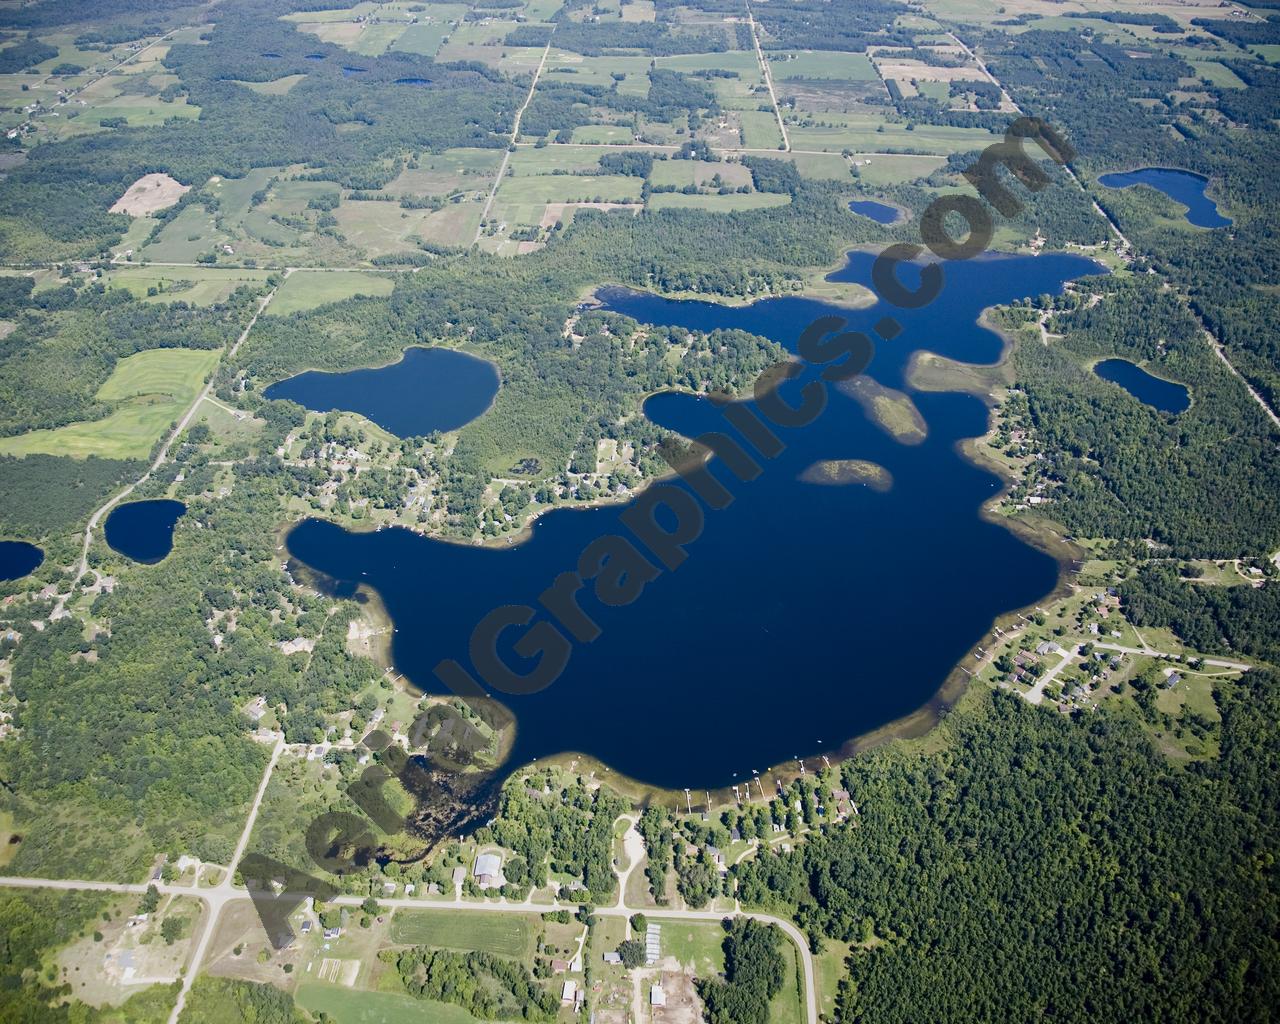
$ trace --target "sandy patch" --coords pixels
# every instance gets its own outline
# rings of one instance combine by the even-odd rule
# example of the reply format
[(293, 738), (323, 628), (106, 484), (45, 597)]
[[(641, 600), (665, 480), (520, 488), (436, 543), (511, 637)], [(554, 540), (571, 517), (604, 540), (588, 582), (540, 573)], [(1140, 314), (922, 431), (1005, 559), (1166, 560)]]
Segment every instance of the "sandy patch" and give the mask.
[(120, 199), (109, 208), (111, 213), (123, 213), (133, 216), (145, 216), (173, 205), (191, 188), (164, 173), (152, 173), (144, 176), (132, 184)]

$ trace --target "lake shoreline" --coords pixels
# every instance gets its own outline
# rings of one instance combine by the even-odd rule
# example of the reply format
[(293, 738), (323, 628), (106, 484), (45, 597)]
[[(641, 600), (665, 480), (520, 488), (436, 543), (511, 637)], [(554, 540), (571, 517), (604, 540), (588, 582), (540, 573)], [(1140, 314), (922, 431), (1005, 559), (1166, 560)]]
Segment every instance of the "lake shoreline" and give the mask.
[[(986, 456), (978, 445), (991, 432), (990, 410), (995, 400), (990, 388), (958, 381), (946, 389), (972, 394), (988, 407), (987, 431), (981, 436), (959, 440), (954, 447), (967, 462), (995, 475), (1001, 481), (1001, 491), (985, 499), (978, 513), (984, 521), (1005, 527), (1016, 537), (1053, 559), (1058, 567), (1053, 588), (1033, 601), (993, 618), (986, 628), (1016, 622), (1021, 614), (1048, 600), (1053, 600), (1070, 591), (1066, 571), (1084, 552), (1065, 538), (1056, 523), (1039, 517), (1012, 518), (994, 513), (994, 506), (1012, 487), (1014, 480), (1003, 467)], [(769, 785), (785, 784), (802, 773), (820, 769), (824, 761), (831, 765), (899, 739), (916, 739), (929, 734), (968, 691), (969, 675), (958, 662), (926, 701), (908, 713), (851, 737), (825, 753), (811, 752), (799, 760), (772, 765), (759, 774), (773, 777)], [(530, 761), (500, 767), (497, 772), (506, 780), (533, 765), (572, 765), (641, 802), (684, 805), (682, 789), (651, 784), (616, 771), (602, 759), (570, 749)], [(991, 308), (986, 308), (977, 319), (978, 325), (998, 335), (1003, 344), (996, 362), (973, 369), (990, 373), (1007, 367), (1012, 352), (1013, 338), (990, 321)], [(542, 510), (519, 532), (520, 544), (528, 539), (540, 514), (553, 508), (587, 508), (633, 500), (643, 487), (630, 494), (575, 506), (551, 506)], [(731, 785), (710, 791), (713, 805), (727, 805), (734, 799)], [(366, 612), (391, 628), (395, 628), (381, 603), (366, 606)], [(400, 676), (413, 693), (420, 692), (407, 677)], [(645, 486), (670, 477), (671, 473), (645, 482)], [(511, 539), (496, 542), (499, 547), (514, 546)], [(389, 639), (386, 657), (390, 666)], [(908, 379), (908, 388), (917, 390)]]

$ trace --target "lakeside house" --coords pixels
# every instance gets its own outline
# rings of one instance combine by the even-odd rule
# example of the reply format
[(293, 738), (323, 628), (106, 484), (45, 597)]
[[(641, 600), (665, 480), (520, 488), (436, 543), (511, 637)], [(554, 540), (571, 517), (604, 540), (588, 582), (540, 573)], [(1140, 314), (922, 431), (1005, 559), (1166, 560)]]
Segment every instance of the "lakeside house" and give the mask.
[(488, 887), (499, 886), (503, 884), (501, 873), (502, 862), (498, 854), (486, 853), (477, 857), (473, 869), (473, 875), (480, 887)]

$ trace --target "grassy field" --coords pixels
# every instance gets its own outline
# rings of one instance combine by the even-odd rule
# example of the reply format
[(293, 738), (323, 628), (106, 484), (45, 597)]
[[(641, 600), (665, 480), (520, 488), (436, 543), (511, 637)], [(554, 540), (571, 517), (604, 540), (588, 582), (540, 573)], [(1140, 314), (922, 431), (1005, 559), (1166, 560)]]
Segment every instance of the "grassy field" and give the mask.
[(784, 205), (790, 203), (790, 196), (782, 194), (768, 193), (732, 193), (725, 195), (714, 194), (702, 195), (688, 195), (681, 193), (655, 193), (650, 196), (647, 207), (654, 210), (695, 208), (716, 212), (727, 212), (765, 208)]
[(855, 160), (863, 162), (857, 168), (859, 180), (869, 185), (874, 186), (902, 183), (926, 177), (945, 164), (945, 158), (937, 156), (923, 155), (878, 154), (871, 156), (856, 153)]
[(820, 127), (788, 127), (793, 148), (839, 151), (845, 148), (863, 151), (882, 152), (888, 149), (912, 150), (919, 153), (945, 155), (981, 148), (995, 141), (998, 137), (983, 129), (918, 124), (912, 131), (904, 124), (882, 122), (877, 118), (854, 115), (824, 114), (821, 119), (830, 124)]
[(267, 311), (267, 315), (282, 316), (303, 310), (309, 310), (328, 303), (337, 302), (357, 295), (378, 296), (389, 295), (394, 287), (394, 279), (389, 275), (355, 272), (298, 271), (289, 276), (281, 286)]
[(845, 971), (844, 962), (849, 952), (849, 948), (846, 944), (825, 940), (823, 952), (814, 956), (815, 981), (817, 989), (819, 1013), (833, 1020), (838, 983)]
[(772, 77), (779, 80), (798, 79), (822, 79), (852, 81), (875, 81), (878, 76), (869, 58), (864, 54), (829, 51), (803, 51), (779, 55), (782, 59), (770, 61), (770, 72)]
[(142, 352), (119, 361), (96, 397), (117, 406), (105, 419), (72, 424), (51, 430), (40, 430), (0, 440), (0, 454), (21, 455), (40, 453), (84, 458), (90, 455), (119, 459), (143, 459), (172, 423), (189, 407), (218, 360), (219, 351), (174, 348)]
[(733, 187), (752, 184), (751, 172), (744, 165), (704, 161), (680, 160), (667, 160), (655, 162), (650, 178), (652, 185), (671, 185), (682, 187), (692, 184), (701, 185), (707, 184), (718, 173), (724, 183)]
[(628, 202), (639, 200), (643, 182), (641, 178), (624, 175), (538, 175), (505, 177), (500, 186), (498, 194), (503, 201), (513, 203), (539, 203), (591, 201)]
[(452, 29), (452, 25), (445, 23), (433, 23), (431, 24), (417, 24), (407, 27), (392, 46), (391, 49), (429, 56), (434, 56), (444, 39)]
[(460, 1007), (438, 1002), (420, 1000), (405, 994), (350, 989), (309, 980), (300, 983), (295, 997), (299, 1006), (314, 1014), (323, 1012), (339, 1024), (474, 1024), (475, 1019)]
[(191, 263), (199, 256), (228, 241), (228, 237), (216, 228), (214, 215), (197, 204), (185, 208), (165, 226), (155, 240), (143, 247), (139, 255), (154, 262)]
[(724, 954), (722, 946), (726, 934), (719, 922), (692, 922), (676, 919), (665, 919), (649, 914), (650, 921), (661, 925), (661, 953), (675, 957), (682, 965), (692, 968), (696, 976), (705, 978), (724, 972)]
[(771, 1024), (805, 1024), (805, 1014), (803, 990), (803, 979), (799, 969), (795, 945), (785, 936), (779, 946), (785, 964), (782, 987), (770, 1002), (768, 1018)]
[(414, 911), (396, 911), (391, 923), (390, 936), (393, 943), (411, 945), (427, 945), (460, 950), (485, 951), (505, 956), (520, 957), (531, 955), (535, 920), (530, 915), (491, 913), (460, 914), (448, 911)]
[(782, 145), (783, 140), (775, 114), (771, 111), (747, 110), (740, 113), (742, 127), (743, 143), (746, 148), (761, 149), (776, 149)]
[[(241, 285), (258, 286), (267, 278), (268, 272), (262, 271), (200, 267), (180, 268), (138, 267), (110, 271), (103, 277), (106, 288), (121, 288), (136, 296), (155, 302), (182, 301), (197, 305), (208, 305), (225, 300)], [(148, 288), (157, 288), (158, 294), (148, 298)]]

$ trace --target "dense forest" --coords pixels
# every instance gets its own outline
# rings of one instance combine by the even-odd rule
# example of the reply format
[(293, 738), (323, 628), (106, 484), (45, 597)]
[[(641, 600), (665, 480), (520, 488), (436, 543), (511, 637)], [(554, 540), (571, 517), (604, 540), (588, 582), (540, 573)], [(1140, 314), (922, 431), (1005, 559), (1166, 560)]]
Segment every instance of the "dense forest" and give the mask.
[[(1275, 456), (1276, 433), (1239, 382), (1216, 359), (1186, 306), (1153, 275), (1113, 276), (1086, 279), (1072, 295), (1024, 306), (1005, 315), (1008, 323), (1024, 322), (1036, 314), (1035, 304), (1056, 308), (1047, 329), (1063, 336), (1048, 346), (1024, 340), (1013, 354), (1018, 386), (1026, 393), (1027, 425), (1046, 447), (1043, 471), (1052, 483), (1053, 515), (1079, 536), (1154, 540), (1178, 556), (1230, 557), (1280, 546), (1280, 516), (1271, 497), (1280, 489), (1280, 471)], [(1192, 407), (1175, 416), (1157, 411), (1092, 372), (1088, 364), (1111, 355), (1148, 365), (1152, 372), (1190, 387)]]
[(853, 826), (831, 828), (791, 854), (766, 854), (737, 868), (743, 901), (794, 914), (820, 948), (827, 939), (854, 944), (838, 1012), (840, 1021), (1109, 1020), (1233, 1021), (1270, 1019), (1280, 995), (1276, 934), (1280, 924), (1280, 897), (1270, 865), (1280, 835), (1273, 786), (1280, 759), (1280, 676), (1256, 670), (1216, 690), (1223, 718), (1221, 758), (1189, 768), (1174, 767), (1125, 716), (1102, 710), (1077, 722), (1030, 706), (1018, 696), (995, 693), (976, 698), (977, 708), (953, 714), (942, 728), (943, 750), (926, 756), (896, 746), (845, 763), (842, 774), (862, 813)]

